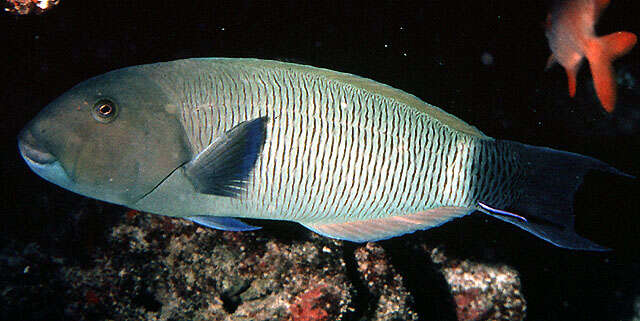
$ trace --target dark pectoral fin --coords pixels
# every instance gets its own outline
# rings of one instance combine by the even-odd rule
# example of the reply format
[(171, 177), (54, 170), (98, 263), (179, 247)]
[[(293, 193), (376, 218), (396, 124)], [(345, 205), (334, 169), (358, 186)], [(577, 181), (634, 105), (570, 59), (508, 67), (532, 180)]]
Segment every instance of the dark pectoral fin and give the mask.
[(253, 226), (245, 223), (237, 219), (226, 217), (200, 216), (191, 216), (186, 218), (198, 224), (206, 226), (212, 228), (220, 230), (229, 231), (248, 231), (260, 229), (260, 227)]
[(197, 191), (201, 193), (224, 196), (236, 196), (242, 192), (247, 179), (261, 152), (265, 141), (267, 117), (263, 117), (243, 122), (218, 137), (192, 160), (185, 165), (185, 173)]

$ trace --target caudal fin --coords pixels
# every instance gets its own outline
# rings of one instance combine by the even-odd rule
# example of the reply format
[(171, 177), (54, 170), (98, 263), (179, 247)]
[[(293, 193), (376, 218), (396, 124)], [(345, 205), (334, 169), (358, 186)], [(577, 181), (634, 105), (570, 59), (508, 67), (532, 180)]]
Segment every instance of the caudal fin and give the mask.
[(626, 32), (616, 32), (590, 41), (585, 49), (586, 57), (589, 62), (596, 93), (602, 105), (608, 112), (612, 112), (615, 108), (616, 96), (616, 87), (615, 75), (611, 64), (613, 60), (625, 54), (635, 45), (637, 38), (634, 33)]
[(616, 175), (628, 176), (603, 162), (587, 156), (543, 147), (539, 147), (508, 141), (498, 141), (497, 144), (505, 144), (508, 149), (516, 152), (523, 168), (522, 172), (524, 176), (517, 200), (507, 208), (499, 209), (491, 207), (492, 204), (479, 203), (479, 210), (502, 220), (513, 224), (531, 233), (560, 247), (572, 249), (603, 251), (607, 249), (584, 238), (577, 234), (574, 228), (575, 218), (573, 207), (575, 194), (587, 173), (591, 171), (601, 171)]

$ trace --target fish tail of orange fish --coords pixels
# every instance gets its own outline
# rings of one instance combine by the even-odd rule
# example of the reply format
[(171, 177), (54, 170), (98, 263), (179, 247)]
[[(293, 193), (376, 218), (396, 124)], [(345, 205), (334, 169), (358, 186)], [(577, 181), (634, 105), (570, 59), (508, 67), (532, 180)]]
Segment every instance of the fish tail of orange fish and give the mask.
[(596, 93), (602, 105), (607, 112), (611, 112), (615, 109), (616, 95), (616, 84), (615, 77), (612, 65), (612, 61), (630, 51), (638, 40), (634, 33), (620, 31), (589, 41), (585, 49), (586, 57), (589, 63)]

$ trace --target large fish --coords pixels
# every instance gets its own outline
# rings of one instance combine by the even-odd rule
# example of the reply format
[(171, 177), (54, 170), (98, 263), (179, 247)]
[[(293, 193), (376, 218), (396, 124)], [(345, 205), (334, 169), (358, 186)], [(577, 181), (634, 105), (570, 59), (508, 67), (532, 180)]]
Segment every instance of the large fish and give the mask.
[(623, 31), (617, 32), (601, 37), (596, 37), (594, 27), (602, 11), (609, 4), (610, 0), (560, 0), (548, 16), (546, 33), (552, 53), (547, 64), (547, 69), (556, 62), (564, 67), (568, 80), (569, 93), (571, 97), (575, 97), (576, 87), (576, 77), (584, 57), (588, 60), (597, 96), (606, 111), (611, 112), (615, 109), (616, 95), (616, 84), (614, 72), (611, 64), (614, 59), (627, 53), (635, 44), (637, 39), (635, 34)]
[(237, 217), (295, 221), (325, 236), (359, 242), (380, 240), (439, 225), (478, 210), (518, 226), (558, 246), (576, 249), (602, 250), (600, 246), (575, 234), (572, 204), (575, 192), (587, 171), (598, 170), (622, 174), (603, 162), (581, 155), (492, 138), (459, 119), (400, 90), (357, 76), (303, 65), (253, 59), (190, 59), (124, 68), (92, 78), (72, 88), (41, 111), (19, 135), (19, 150), (30, 168), (40, 176), (64, 188), (86, 196), (152, 213), (185, 218), (213, 228), (235, 231), (256, 229)]

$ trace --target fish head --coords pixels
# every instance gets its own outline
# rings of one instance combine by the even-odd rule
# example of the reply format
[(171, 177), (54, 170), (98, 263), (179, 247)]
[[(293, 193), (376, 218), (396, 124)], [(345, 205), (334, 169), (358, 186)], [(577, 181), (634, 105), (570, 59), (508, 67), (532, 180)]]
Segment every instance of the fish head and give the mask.
[(18, 137), (18, 144), (21, 155), (32, 170), (45, 179), (64, 188), (82, 195), (121, 205), (130, 205), (149, 193), (176, 169), (189, 161), (191, 153), (187, 143), (183, 128), (177, 118), (175, 105), (171, 103), (169, 96), (140, 68), (130, 67), (95, 77), (77, 85), (49, 104), (22, 130)]

